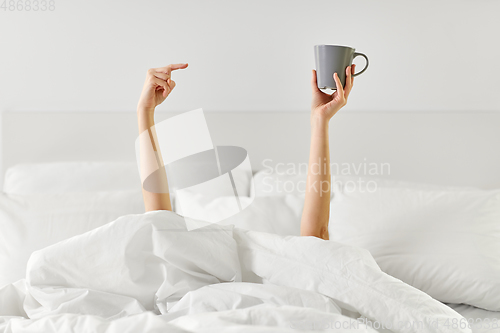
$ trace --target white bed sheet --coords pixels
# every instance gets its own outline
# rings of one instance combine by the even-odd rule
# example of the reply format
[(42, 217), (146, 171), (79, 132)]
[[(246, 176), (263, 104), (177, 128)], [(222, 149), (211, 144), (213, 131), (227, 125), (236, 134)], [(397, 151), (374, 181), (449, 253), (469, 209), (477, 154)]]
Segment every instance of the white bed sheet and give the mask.
[[(424, 330), (404, 327), (393, 331), (400, 333), (421, 332), (472, 333), (470, 329), (450, 329), (443, 325), (446, 321), (464, 319), (458, 313), (420, 291), (382, 272), (368, 251), (313, 237), (282, 236), (245, 230), (228, 226), (214, 226), (188, 231), (182, 217), (167, 210), (124, 216), (106, 225), (35, 252), (28, 262), (26, 278), (0, 289), (0, 333), (33, 332), (155, 332), (168, 330), (174, 332), (284, 332), (311, 331), (326, 327), (335, 332), (376, 332), (368, 327), (352, 326), (352, 318), (342, 315), (343, 311), (358, 312), (385, 325), (432, 320), (439, 323), (439, 328), (428, 327)], [(332, 329), (340, 324), (340, 329)]]
[[(462, 320), (463, 325), (468, 325), (471, 329), (473, 333), (500, 333), (500, 312), (484, 310), (476, 307), (464, 304), (445, 304), (464, 317), (463, 322)], [(354, 319), (365, 318), (356, 312), (348, 312), (342, 309), (342, 313)], [(391, 330), (372, 326), (377, 333), (392, 333), (395, 331)], [(454, 325), (450, 321), (449, 326)], [(457, 325), (461, 323), (458, 321)]]
[(464, 304), (446, 304), (456, 311), (461, 314), (464, 318), (474, 320), (472, 327), (474, 333), (481, 333), (500, 332), (500, 312), (494, 311), (490, 311), (471, 306)]

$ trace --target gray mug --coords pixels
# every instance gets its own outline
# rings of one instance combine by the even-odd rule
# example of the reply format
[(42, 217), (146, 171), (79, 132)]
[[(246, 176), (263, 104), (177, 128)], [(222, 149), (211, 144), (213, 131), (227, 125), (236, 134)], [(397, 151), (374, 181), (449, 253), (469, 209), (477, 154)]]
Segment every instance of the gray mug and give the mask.
[(367, 56), (364, 54), (355, 52), (355, 49), (347, 46), (331, 45), (316, 45), (314, 46), (317, 77), (317, 85), (319, 89), (327, 89), (327, 88), (335, 90), (337, 89), (333, 75), (336, 71), (343, 87), (345, 87), (346, 72), (345, 72), (347, 67), (352, 65), (353, 59), (358, 56), (363, 56), (366, 60), (366, 64), (363, 70), (354, 74), (353, 77), (357, 76), (364, 72), (367, 68), (369, 63)]

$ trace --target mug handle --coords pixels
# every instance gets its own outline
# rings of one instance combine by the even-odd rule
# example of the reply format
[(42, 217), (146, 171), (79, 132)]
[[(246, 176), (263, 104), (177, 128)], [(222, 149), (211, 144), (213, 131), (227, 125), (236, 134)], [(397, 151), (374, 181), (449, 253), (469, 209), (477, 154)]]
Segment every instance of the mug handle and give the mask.
[(364, 57), (366, 61), (366, 64), (363, 70), (360, 72), (354, 74), (351, 76), (355, 77), (361, 74), (368, 68), (369, 62), (369, 61), (366, 55), (362, 53), (359, 53), (355, 52), (354, 54), (353, 61), (355, 57), (360, 56)]

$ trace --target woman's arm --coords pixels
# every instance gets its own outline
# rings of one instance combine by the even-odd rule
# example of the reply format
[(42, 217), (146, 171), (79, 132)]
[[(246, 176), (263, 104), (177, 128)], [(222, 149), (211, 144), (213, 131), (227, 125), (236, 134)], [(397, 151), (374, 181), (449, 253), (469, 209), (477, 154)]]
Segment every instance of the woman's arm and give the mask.
[[(139, 144), (140, 158), (140, 167), (141, 173), (147, 170), (153, 170), (159, 167), (161, 172), (159, 180), (162, 183), (157, 187), (162, 189), (161, 193), (155, 193), (146, 191), (143, 186), (142, 191), (146, 211), (163, 210), (172, 210), (166, 174), (164, 169), (160, 150), (156, 143), (156, 134), (154, 131), (154, 112), (156, 107), (164, 101), (174, 88), (176, 84), (171, 78), (171, 72), (174, 70), (187, 68), (188, 64), (173, 64), (167, 66), (148, 70), (146, 78), (137, 108), (139, 135), (147, 130), (148, 136), (140, 136)], [(151, 143), (155, 156), (147, 156), (148, 149), (144, 148)], [(143, 179), (143, 175), (141, 175), (141, 182)]]
[(355, 64), (346, 68), (346, 83), (344, 91), (336, 72), (334, 76), (335, 81), (338, 88), (334, 93), (330, 95), (323, 92), (317, 87), (316, 75), (316, 71), (313, 70), (311, 83), (312, 87), (311, 134), (310, 156), (309, 159), (305, 199), (301, 222), (301, 236), (315, 236), (327, 240), (329, 240), (328, 227), (330, 208), (331, 177), (330, 170), (329, 137), (329, 121), (342, 107), (346, 105), (348, 96), (353, 86), (353, 78), (351, 75), (351, 69), (354, 74)]

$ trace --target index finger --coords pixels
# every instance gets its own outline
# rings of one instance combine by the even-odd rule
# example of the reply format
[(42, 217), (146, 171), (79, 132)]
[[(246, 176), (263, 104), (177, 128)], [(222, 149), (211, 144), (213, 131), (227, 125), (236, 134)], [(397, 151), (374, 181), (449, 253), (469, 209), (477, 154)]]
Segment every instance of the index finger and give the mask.
[(352, 90), (354, 77), (352, 76), (352, 72), (355, 66), (356, 65), (351, 65), (353, 66), (348, 66), (346, 69), (346, 80), (345, 93), (346, 99), (349, 95), (351, 90)]
[(176, 64), (171, 64), (163, 67), (157, 68), (154, 69), (158, 72), (160, 72), (165, 73), (169, 75), (172, 70), (183, 69), (187, 67), (189, 65), (186, 63), (180, 63)]

